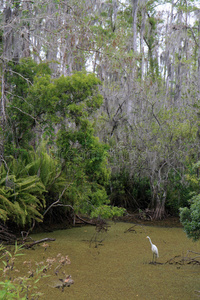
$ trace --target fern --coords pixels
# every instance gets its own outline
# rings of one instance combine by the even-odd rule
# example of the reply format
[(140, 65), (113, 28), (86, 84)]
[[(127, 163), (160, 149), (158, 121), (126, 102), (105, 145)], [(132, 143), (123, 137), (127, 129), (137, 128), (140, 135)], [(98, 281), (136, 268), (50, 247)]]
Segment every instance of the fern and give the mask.
[(25, 191), (29, 191), (29, 193), (36, 193), (41, 194), (45, 191), (45, 187), (37, 176), (31, 176), (29, 177), (21, 178), (17, 180), (16, 181), (16, 189), (21, 191), (21, 192)]
[[(8, 175), (6, 171), (1, 168), (0, 194), (0, 219), (5, 222), (9, 219), (19, 225), (23, 226), (26, 224), (31, 223), (32, 219), (34, 219), (39, 222), (43, 221), (42, 220), (42, 215), (40, 211), (42, 207), (45, 207), (45, 200), (44, 198), (45, 188), (40, 179), (36, 176), (29, 176), (29, 175), (22, 177), (16, 179), (16, 174)], [(12, 161), (10, 164), (12, 170), (17, 170), (12, 166), (16, 167), (16, 163)], [(16, 171), (17, 174), (22, 174), (22, 172)]]
[(0, 167), (0, 219), (5, 222), (9, 219), (19, 225), (29, 224), (33, 219), (39, 222), (42, 222), (42, 211), (44, 208), (46, 203), (45, 198), (45, 194), (48, 193), (48, 199), (52, 199), (56, 195), (66, 186), (66, 178), (60, 177), (61, 167), (58, 161), (54, 157), (47, 153), (45, 143), (42, 143), (36, 152), (32, 151), (27, 154), (25, 159), (20, 158), (16, 159), (10, 156), (8, 159), (6, 169), (3, 163)]
[(23, 208), (25, 207), (21, 207), (19, 203), (16, 200), (13, 205), (14, 205), (14, 211), (12, 217), (13, 215), (13, 221), (20, 225), (24, 225), (23, 226), (27, 223), (29, 222), (26, 222), (27, 217), (27, 213), (26, 209)]
[(4, 222), (8, 219), (7, 214), (7, 212), (3, 209), (0, 208), (0, 219)]
[(5, 222), (9, 217), (9, 212), (14, 212), (14, 208), (13, 204), (6, 196), (6, 194), (4, 190), (2, 189), (0, 189), (0, 219)]
[(12, 209), (13, 205), (14, 204), (10, 201), (8, 199), (5, 195), (5, 193), (1, 188), (0, 190), (0, 199), (1, 207), (7, 208), (10, 209), (8, 208)]

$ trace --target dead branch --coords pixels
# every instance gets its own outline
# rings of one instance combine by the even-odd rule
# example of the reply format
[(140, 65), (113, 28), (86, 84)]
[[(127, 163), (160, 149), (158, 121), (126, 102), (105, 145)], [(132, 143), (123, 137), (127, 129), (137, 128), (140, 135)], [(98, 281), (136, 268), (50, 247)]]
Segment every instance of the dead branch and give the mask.
[(176, 255), (178, 256), (175, 256), (164, 263), (167, 264), (175, 264), (175, 262), (176, 264), (175, 259), (181, 257), (181, 255)]
[(48, 241), (54, 241), (57, 239), (53, 238), (43, 238), (43, 239), (36, 241), (35, 241), (32, 243), (24, 245), (25, 248), (28, 249), (29, 249), (35, 245), (41, 243)]
[(58, 206), (60, 206), (60, 204), (63, 206), (68, 206), (72, 208), (72, 209), (74, 208), (70, 205), (66, 205), (59, 203), (62, 197), (66, 190), (69, 186), (71, 184), (67, 184), (63, 190), (59, 198), (59, 199), (54, 202), (47, 208), (43, 214), (43, 218), (49, 210), (53, 207)]
[(100, 240), (98, 240), (100, 232), (101, 233), (107, 233), (108, 229), (108, 227), (111, 227), (105, 222), (106, 221), (102, 219), (98, 219), (96, 223), (96, 230), (90, 241), (90, 248), (93, 242), (94, 244), (95, 242), (95, 248), (97, 248), (99, 244), (100, 245), (101, 245), (105, 238), (105, 237)]
[(25, 242), (29, 235), (30, 231), (32, 231), (35, 226), (35, 219), (33, 219), (33, 222), (31, 228), (28, 228), (30, 229), (26, 232), (27, 231), (21, 231), (22, 239), (22, 243), (26, 243)]
[(76, 217), (77, 218), (84, 223), (89, 225), (93, 225), (96, 226), (97, 222), (92, 221), (88, 221), (82, 218), (78, 215), (77, 214), (75, 215)]
[[(189, 250), (188, 250), (186, 254), (186, 256), (183, 256), (179, 255), (175, 256), (167, 261), (165, 264), (177, 264), (182, 265), (187, 264), (200, 265), (200, 253)], [(190, 258), (189, 253), (196, 254), (198, 254), (193, 257), (191, 257)]]
[(131, 232), (137, 233), (135, 229), (133, 228), (137, 225), (134, 225), (132, 226), (126, 230), (125, 229), (124, 233)]

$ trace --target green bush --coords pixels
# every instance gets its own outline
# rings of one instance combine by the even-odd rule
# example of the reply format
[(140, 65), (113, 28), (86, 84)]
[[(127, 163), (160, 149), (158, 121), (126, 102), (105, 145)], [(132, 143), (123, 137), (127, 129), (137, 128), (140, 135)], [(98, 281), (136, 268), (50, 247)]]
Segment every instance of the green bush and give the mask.
[(191, 238), (195, 241), (199, 239), (200, 237), (200, 194), (199, 194), (192, 197), (189, 202), (190, 206), (191, 207), (188, 207), (180, 208), (180, 220), (184, 227), (184, 230), (189, 238)]
[(180, 220), (184, 227), (184, 230), (189, 238), (191, 238), (195, 241), (199, 239), (200, 239), (200, 197), (199, 190), (200, 178), (199, 178), (197, 170), (199, 169), (200, 165), (200, 161), (195, 164), (193, 164), (193, 165), (186, 177), (191, 190), (190, 194), (189, 194), (187, 206), (183, 208), (180, 208)]

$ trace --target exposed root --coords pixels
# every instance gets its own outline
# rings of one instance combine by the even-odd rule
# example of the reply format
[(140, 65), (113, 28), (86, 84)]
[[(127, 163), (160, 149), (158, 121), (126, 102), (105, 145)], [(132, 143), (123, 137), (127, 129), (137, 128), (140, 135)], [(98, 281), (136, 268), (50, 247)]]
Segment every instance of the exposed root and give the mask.
[(4, 225), (0, 224), (0, 242), (3, 242), (11, 244), (15, 243), (16, 239), (16, 236), (10, 232), (9, 232), (8, 228)]

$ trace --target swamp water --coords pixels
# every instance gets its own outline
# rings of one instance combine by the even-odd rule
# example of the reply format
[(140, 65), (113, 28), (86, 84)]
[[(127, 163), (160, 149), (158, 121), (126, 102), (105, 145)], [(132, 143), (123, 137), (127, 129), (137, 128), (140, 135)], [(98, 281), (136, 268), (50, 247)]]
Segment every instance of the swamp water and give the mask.
[[(134, 224), (126, 223), (110, 223), (107, 233), (99, 233), (98, 240), (104, 239), (102, 243), (95, 248), (95, 242), (90, 243), (95, 233), (95, 227), (91, 226), (86, 226), (65, 230), (60, 230), (49, 233), (36, 234), (31, 236), (34, 240), (38, 240), (47, 237), (56, 239), (56, 241), (48, 242), (49, 246), (46, 250), (41, 244), (32, 249), (22, 251), (26, 254), (18, 258), (21, 262), (21, 268), (23, 261), (27, 260), (44, 261), (48, 258), (55, 257), (60, 253), (64, 256), (68, 255), (72, 264), (65, 266), (66, 275), (70, 274), (75, 283), (69, 287), (65, 287), (63, 293), (61, 289), (53, 287), (61, 274), (56, 276), (53, 269), (49, 272), (53, 275), (39, 281), (39, 290), (44, 294), (40, 299), (49, 300), (64, 300), (68, 299), (73, 300), (120, 300), (139, 299), (141, 300), (162, 299), (166, 300), (171, 299), (184, 300), (199, 299), (195, 292), (200, 290), (200, 265), (196, 265), (186, 264), (182, 265), (172, 264), (164, 264), (177, 255), (185, 256), (188, 249), (196, 252), (200, 252), (200, 242), (195, 243), (188, 239), (182, 228), (169, 228), (135, 225), (134, 230), (127, 231)], [(151, 247), (149, 241), (146, 237), (147, 235), (151, 237), (152, 242), (158, 247), (159, 253), (158, 264), (150, 264), (152, 257)]]

